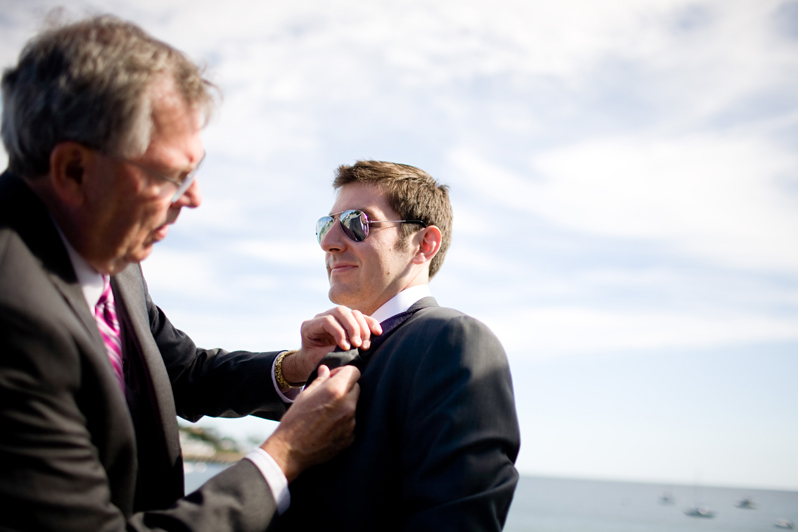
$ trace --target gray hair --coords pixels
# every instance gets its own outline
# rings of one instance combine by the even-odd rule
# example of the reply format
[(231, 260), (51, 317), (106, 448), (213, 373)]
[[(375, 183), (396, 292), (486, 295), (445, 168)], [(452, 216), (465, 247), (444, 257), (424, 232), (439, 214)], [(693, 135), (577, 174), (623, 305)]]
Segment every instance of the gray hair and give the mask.
[(8, 154), (11, 171), (28, 178), (48, 174), (51, 150), (60, 142), (75, 141), (104, 153), (132, 157), (143, 155), (149, 144), (153, 125), (151, 113), (155, 84), (169, 82), (188, 106), (197, 111), (206, 123), (219, 95), (217, 87), (203, 77), (202, 69), (173, 47), (152, 37), (136, 25), (108, 14), (48, 28), (30, 40), (23, 49), (16, 66), (5, 70), (2, 77), (3, 114), (2, 119), (2, 140)]

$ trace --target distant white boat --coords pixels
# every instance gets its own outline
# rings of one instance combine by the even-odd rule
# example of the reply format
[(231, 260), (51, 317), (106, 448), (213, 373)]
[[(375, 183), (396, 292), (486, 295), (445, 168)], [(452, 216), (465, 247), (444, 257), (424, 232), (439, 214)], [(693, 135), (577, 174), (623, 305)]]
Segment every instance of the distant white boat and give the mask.
[(779, 519), (774, 522), (774, 527), (782, 529), (786, 529), (793, 530), (794, 528), (794, 523), (791, 521), (787, 519)]
[(684, 514), (691, 517), (704, 518), (714, 518), (717, 513), (706, 506), (702, 506), (699, 501), (703, 500), (700, 495), (701, 487), (701, 482), (697, 479), (695, 485), (695, 497), (696, 505), (685, 509)]
[(735, 504), (736, 508), (747, 509), (755, 509), (756, 505), (752, 498), (745, 497), (738, 500)]
[(714, 518), (717, 513), (706, 507), (700, 507), (696, 506), (684, 510), (685, 515), (693, 517), (708, 518)]

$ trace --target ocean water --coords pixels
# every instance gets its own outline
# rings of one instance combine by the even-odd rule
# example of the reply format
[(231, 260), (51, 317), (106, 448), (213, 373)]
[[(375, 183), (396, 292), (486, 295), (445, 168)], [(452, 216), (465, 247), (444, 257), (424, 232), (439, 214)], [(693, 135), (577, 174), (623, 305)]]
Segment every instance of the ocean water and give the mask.
[[(521, 477), (505, 528), (506, 532), (674, 532), (717, 531), (734, 532), (779, 531), (773, 524), (778, 519), (788, 519), (798, 525), (798, 492), (731, 488), (707, 487), (527, 477)], [(693, 506), (705, 506), (717, 513), (713, 519), (685, 516), (684, 509)], [(755, 509), (739, 509), (735, 505), (743, 497), (754, 500)], [(673, 504), (661, 504), (660, 499), (665, 492), (669, 492), (673, 499)]]
[[(717, 531), (732, 532), (779, 531), (773, 524), (777, 519), (787, 519), (798, 525), (798, 492), (786, 491), (636, 483), (545, 478), (521, 476), (505, 528), (505, 532), (686, 532)], [(187, 463), (186, 468), (186, 491), (191, 492), (225, 466)], [(707, 506), (716, 513), (715, 518), (699, 518), (686, 516), (683, 509), (696, 505)], [(755, 509), (739, 509), (735, 505), (740, 498), (753, 499)], [(673, 504), (662, 504), (659, 499), (666, 491), (673, 497)]]

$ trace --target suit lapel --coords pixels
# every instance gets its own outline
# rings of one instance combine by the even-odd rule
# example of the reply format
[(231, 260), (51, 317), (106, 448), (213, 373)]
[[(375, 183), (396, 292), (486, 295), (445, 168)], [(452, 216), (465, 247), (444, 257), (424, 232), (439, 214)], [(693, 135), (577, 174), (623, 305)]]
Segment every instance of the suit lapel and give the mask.
[(166, 449), (170, 464), (174, 464), (180, 457), (177, 417), (171, 383), (158, 347), (150, 329), (143, 281), (138, 264), (132, 264), (112, 279), (112, 285), (118, 304), (123, 305), (123, 314), (135, 336), (134, 342), (138, 347), (145, 374), (145, 379), (151, 387), (154, 398), (152, 406), (163, 430), (163, 435), (166, 442)]
[(62, 295), (67, 304), (71, 309), (91, 337), (98, 349), (104, 356), (108, 356), (102, 338), (99, 333), (95, 319), (91, 314), (84, 295), (79, 283), (66, 282), (60, 277), (52, 273), (47, 272), (51, 281), (56, 288)]

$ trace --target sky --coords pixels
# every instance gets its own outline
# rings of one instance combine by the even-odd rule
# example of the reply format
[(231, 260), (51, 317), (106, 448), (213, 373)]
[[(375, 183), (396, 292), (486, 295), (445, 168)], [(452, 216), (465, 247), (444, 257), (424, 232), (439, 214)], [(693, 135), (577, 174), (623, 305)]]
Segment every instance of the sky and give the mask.
[[(334, 199), (331, 183), (336, 166), (362, 159), (386, 160), (419, 166), (450, 187), (455, 216), (452, 248), (431, 288), (440, 304), (461, 310), (488, 324), (505, 346), (512, 372), (523, 440), (516, 467), (525, 475), (798, 490), (798, 95), (798, 0), (479, 0), (370, 1), (110, 0), (69, 2), (69, 15), (109, 12), (133, 21), (206, 65), (225, 98), (203, 136), (207, 156), (199, 177), (203, 206), (184, 214), (143, 265), (154, 301), (201, 346), (270, 351), (298, 347), (300, 322), (330, 307), (322, 251), (314, 240), (315, 220), (328, 213)], [(0, 0), (0, 67), (10, 66), (55, 2), (37, 0)], [(199, 423), (238, 438), (261, 442), (275, 426), (266, 420), (205, 420)]]

